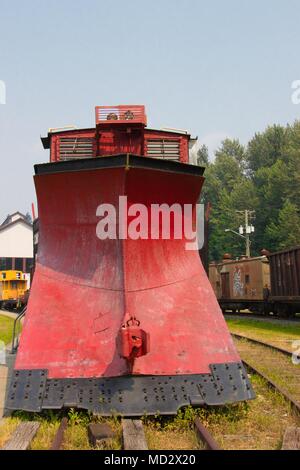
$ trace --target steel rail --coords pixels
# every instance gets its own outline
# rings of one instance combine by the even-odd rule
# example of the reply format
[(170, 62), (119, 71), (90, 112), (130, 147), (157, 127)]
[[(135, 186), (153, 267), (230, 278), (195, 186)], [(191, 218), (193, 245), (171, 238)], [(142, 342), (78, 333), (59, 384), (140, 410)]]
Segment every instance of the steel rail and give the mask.
[[(282, 389), (282, 387), (276, 383), (266, 375), (255, 367), (253, 364), (247, 361), (242, 358), (242, 360), (247, 369), (250, 370), (264, 379), (269, 387), (279, 392), (291, 405), (293, 410), (300, 416), (300, 403), (293, 398), (291, 394)], [(271, 349), (282, 353), (290, 357), (294, 354), (286, 350), (261, 341), (250, 338), (243, 335), (239, 335), (234, 333), (230, 333), (235, 337), (239, 339), (244, 339), (250, 342), (257, 344), (262, 345)]]
[[(147, 443), (145, 438), (144, 427), (141, 420), (126, 419), (122, 419), (123, 445), (123, 450), (143, 450), (148, 449)], [(206, 450), (221, 450), (221, 448), (207, 429), (201, 422), (199, 418), (196, 418), (194, 422), (194, 427), (197, 438), (205, 445)]]
[(194, 423), (195, 425), (195, 430), (198, 438), (205, 444), (207, 449), (210, 450), (221, 450), (220, 446), (218, 444), (214, 439), (207, 429), (201, 422), (199, 418), (196, 418)]
[(230, 332), (232, 336), (237, 338), (238, 339), (244, 339), (250, 342), (252, 342), (256, 344), (264, 346), (271, 349), (275, 351), (277, 351), (289, 356), (290, 358), (293, 354), (293, 353), (287, 350), (276, 346), (269, 343), (266, 343), (262, 341), (243, 335), (237, 334), (238, 333), (234, 333)]
[(66, 417), (64, 417), (61, 422), (50, 447), (49, 450), (60, 450), (63, 442), (64, 434), (65, 431), (67, 427), (68, 421)]
[(262, 372), (258, 370), (255, 366), (247, 361), (242, 359), (243, 362), (246, 368), (264, 379), (269, 387), (278, 392), (285, 398), (287, 402), (289, 402), (292, 408), (296, 413), (296, 414), (300, 416), (300, 403), (295, 400), (289, 393), (284, 390), (277, 384), (271, 379)]

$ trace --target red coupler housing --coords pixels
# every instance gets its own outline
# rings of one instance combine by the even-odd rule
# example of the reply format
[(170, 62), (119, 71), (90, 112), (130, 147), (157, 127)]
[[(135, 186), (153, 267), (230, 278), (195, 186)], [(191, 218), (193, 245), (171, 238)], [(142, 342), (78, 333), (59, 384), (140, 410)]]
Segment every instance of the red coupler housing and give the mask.
[(134, 317), (130, 317), (122, 327), (121, 332), (121, 356), (128, 360), (132, 361), (136, 358), (140, 357), (147, 354), (150, 349), (150, 336), (145, 331), (140, 328), (140, 322)]

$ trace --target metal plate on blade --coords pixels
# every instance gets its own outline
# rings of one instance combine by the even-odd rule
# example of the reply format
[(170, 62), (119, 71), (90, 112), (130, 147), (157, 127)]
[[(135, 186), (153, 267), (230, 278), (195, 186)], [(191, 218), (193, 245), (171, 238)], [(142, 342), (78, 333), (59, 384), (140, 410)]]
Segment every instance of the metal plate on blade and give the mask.
[(45, 370), (30, 370), (14, 371), (6, 406), (9, 409), (23, 409), (29, 411), (41, 411), (41, 409), (58, 409), (72, 407), (85, 409), (106, 416), (117, 414), (124, 416), (140, 416), (144, 414), (176, 414), (179, 408), (188, 405), (220, 405), (254, 398), (254, 393), (252, 389), (245, 370), (241, 363), (210, 365), (212, 374), (165, 376), (126, 376), (110, 378), (85, 378), (47, 379), (47, 374)]
[(13, 405), (12, 409), (21, 409), (27, 411), (33, 411), (31, 412), (41, 411), (42, 407), (44, 391), (47, 379), (47, 370), (14, 370), (11, 381), (7, 399), (7, 409), (11, 407), (8, 405)]

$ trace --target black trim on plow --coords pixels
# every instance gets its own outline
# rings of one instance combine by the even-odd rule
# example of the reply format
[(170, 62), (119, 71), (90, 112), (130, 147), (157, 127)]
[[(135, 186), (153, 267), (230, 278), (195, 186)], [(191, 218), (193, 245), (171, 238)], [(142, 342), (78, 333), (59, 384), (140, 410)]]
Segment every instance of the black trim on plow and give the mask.
[(157, 413), (170, 415), (176, 413), (180, 407), (190, 405), (220, 405), (253, 399), (255, 396), (243, 365), (239, 363), (214, 364), (210, 366), (211, 374), (165, 376), (125, 376), (109, 378), (67, 378), (61, 379), (47, 378), (47, 370), (15, 370), (12, 377), (6, 403), (6, 408), (15, 410), (20, 409), (37, 413), (43, 409), (82, 408), (106, 416), (117, 414), (125, 416), (141, 416), (145, 414), (152, 415)]
[(98, 157), (48, 163), (34, 165), (35, 173), (36, 175), (40, 175), (64, 172), (69, 172), (89, 170), (94, 170), (108, 168), (141, 168), (186, 174), (197, 176), (202, 176), (204, 172), (205, 168), (194, 165), (187, 164), (175, 161), (169, 161), (167, 160), (129, 154), (122, 154), (118, 155)]

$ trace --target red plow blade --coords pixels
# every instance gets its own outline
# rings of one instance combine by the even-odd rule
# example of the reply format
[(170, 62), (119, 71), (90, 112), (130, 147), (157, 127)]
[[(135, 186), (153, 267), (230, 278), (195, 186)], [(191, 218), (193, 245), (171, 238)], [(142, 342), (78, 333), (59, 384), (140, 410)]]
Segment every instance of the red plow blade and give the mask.
[[(27, 312), (16, 360), (15, 369), (7, 404), (9, 408), (36, 411), (46, 408), (79, 407), (107, 415), (114, 413), (133, 415), (164, 413), (175, 413), (180, 406), (191, 404), (221, 404), (253, 398), (253, 393), (197, 251), (186, 249), (187, 238), (176, 239), (175, 223), (171, 224), (170, 239), (150, 239), (152, 210), (158, 212), (158, 204), (176, 205), (182, 221), (190, 216), (182, 215), (186, 204), (194, 206), (198, 200), (203, 180), (201, 168), (178, 163), (126, 155), (111, 157), (37, 165), (35, 181), (39, 210), (39, 252)], [(128, 236), (129, 227), (134, 221), (135, 204), (142, 204), (147, 210), (147, 226), (142, 238), (133, 239)], [(115, 220), (111, 212), (112, 224), (106, 226), (111, 238), (99, 239), (102, 216), (107, 216), (111, 207), (115, 208)], [(196, 222), (194, 209), (190, 222)], [(128, 207), (120, 206), (120, 195), (122, 204), (126, 201)]]

